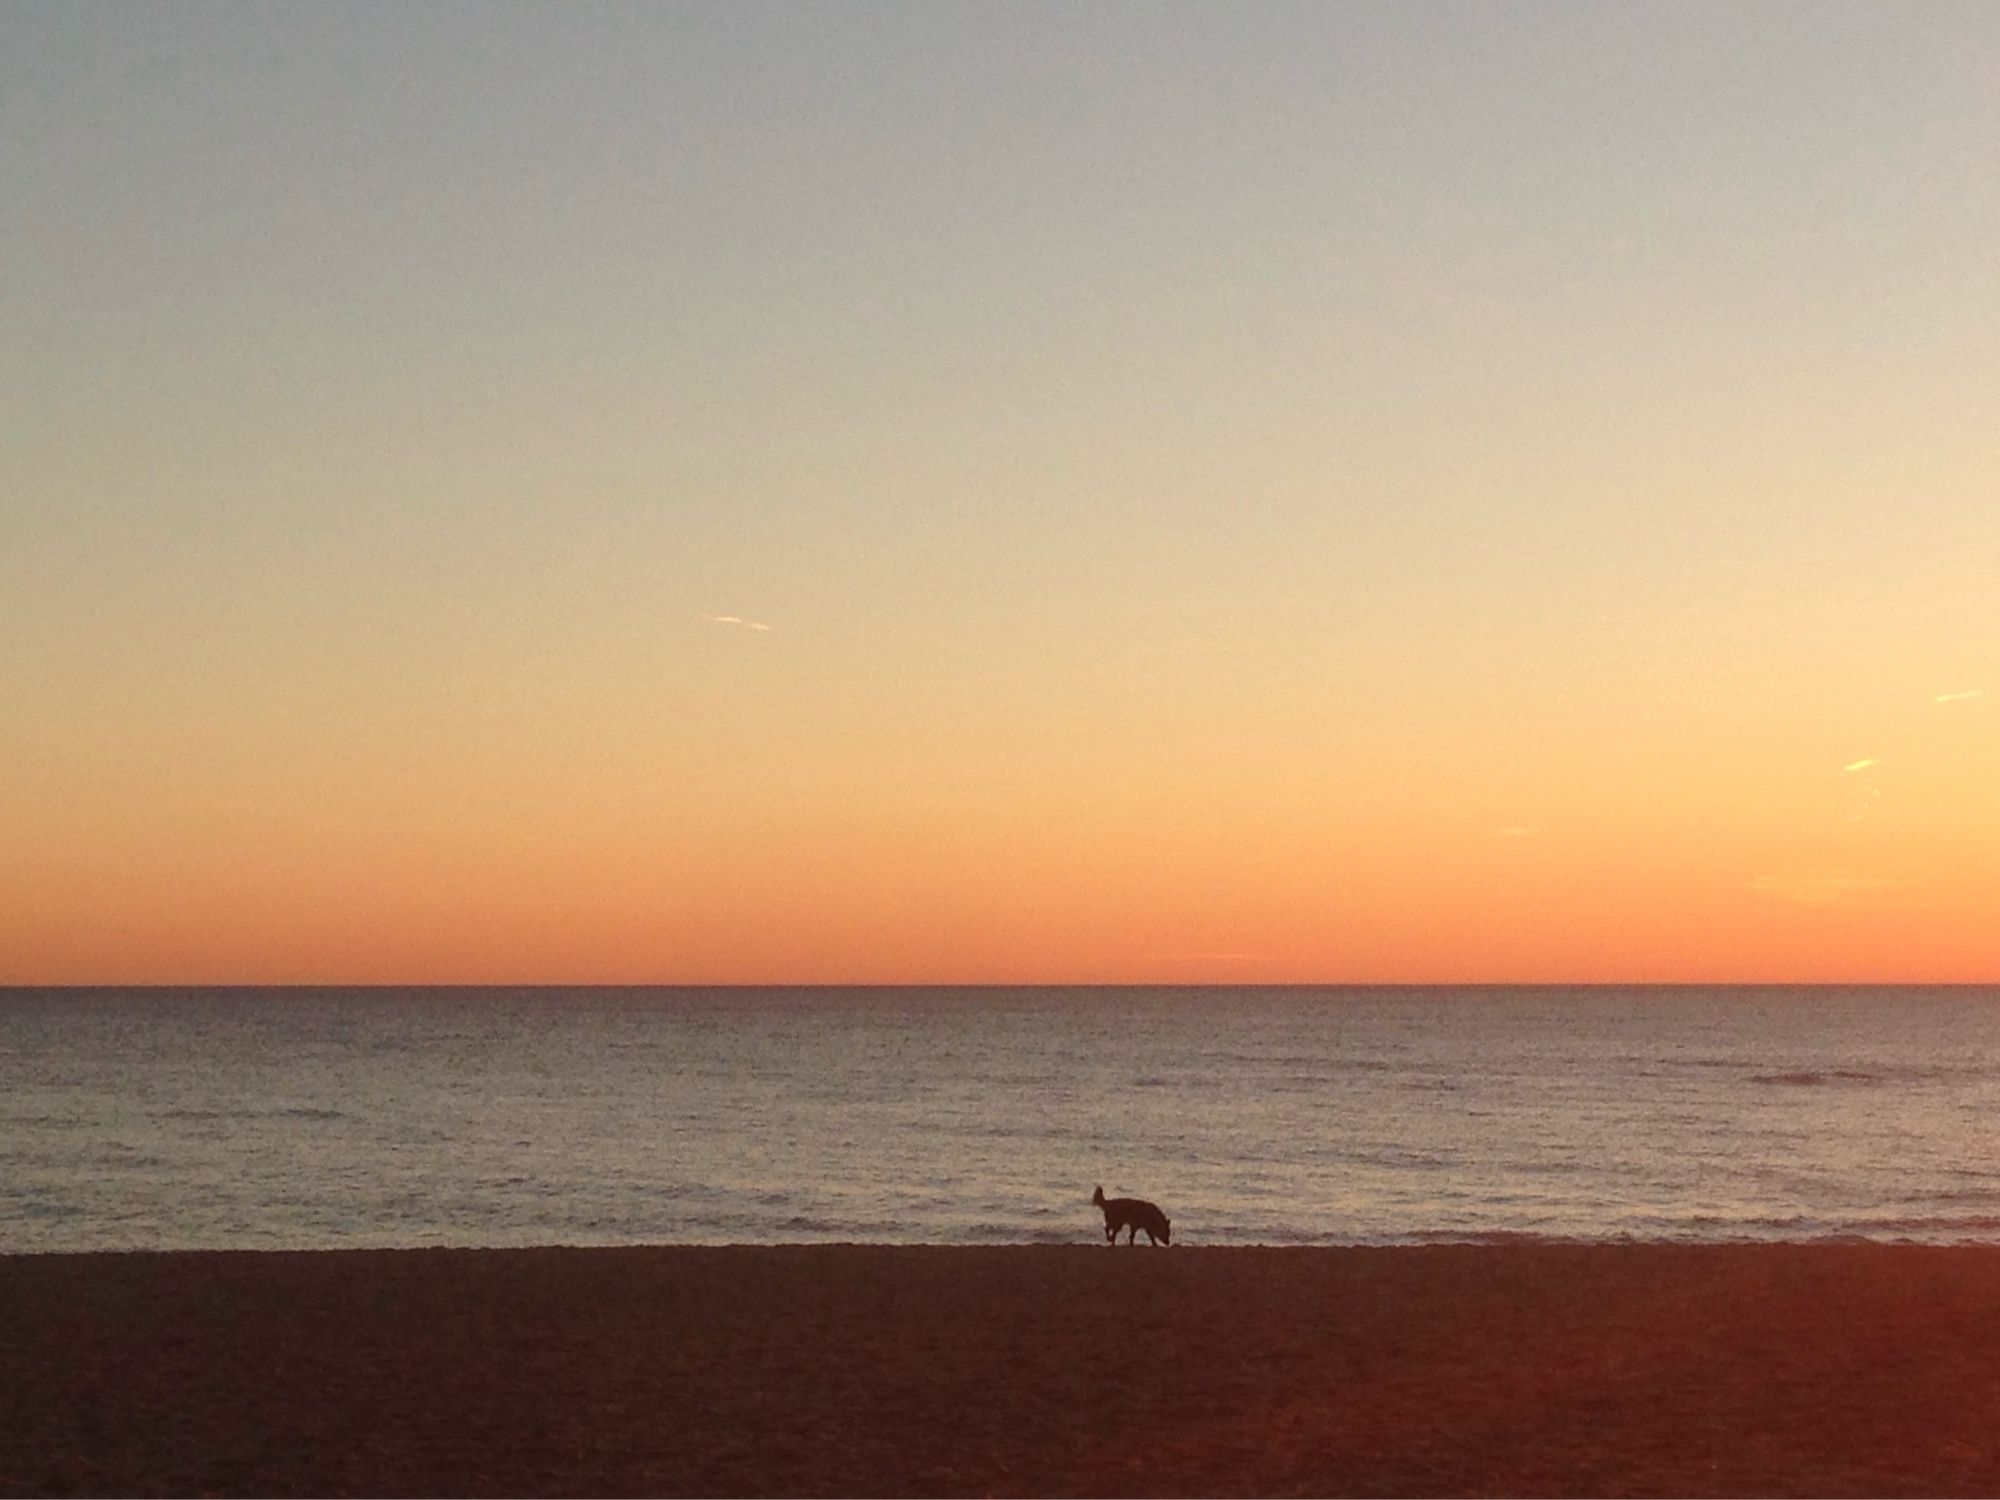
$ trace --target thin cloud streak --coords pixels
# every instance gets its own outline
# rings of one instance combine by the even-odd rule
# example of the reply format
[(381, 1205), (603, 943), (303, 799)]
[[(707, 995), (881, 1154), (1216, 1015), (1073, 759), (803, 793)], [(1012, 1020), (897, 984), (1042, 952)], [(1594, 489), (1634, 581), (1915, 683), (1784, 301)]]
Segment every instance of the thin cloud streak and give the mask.
[(1933, 703), (1945, 704), (1983, 699), (1987, 694), (1985, 689), (1979, 688), (1944, 693), (1934, 696)]
[(1864, 758), (1845, 765), (1842, 770), (1851, 773), (1866, 770), (1879, 765), (1879, 760), (1872, 758)]
[(773, 629), (769, 624), (736, 615), (727, 615), (702, 612), (699, 617), (708, 623), (732, 627), (755, 632), (768, 632)]

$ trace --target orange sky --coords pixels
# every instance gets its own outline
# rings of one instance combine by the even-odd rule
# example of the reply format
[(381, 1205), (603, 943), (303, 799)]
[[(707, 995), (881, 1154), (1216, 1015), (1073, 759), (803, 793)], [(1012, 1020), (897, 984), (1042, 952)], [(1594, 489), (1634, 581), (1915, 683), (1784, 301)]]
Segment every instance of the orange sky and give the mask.
[(1993, 12), (1856, 7), (1641, 13), (1548, 7), (1060, 13), (881, 7), (805, 15), (722, 6), (657, 12), (15, 11), (0, 23), (0, 163), (15, 224), (0, 312), (14, 331), (0, 569), (0, 982), (2000, 981), (2000, 297)]

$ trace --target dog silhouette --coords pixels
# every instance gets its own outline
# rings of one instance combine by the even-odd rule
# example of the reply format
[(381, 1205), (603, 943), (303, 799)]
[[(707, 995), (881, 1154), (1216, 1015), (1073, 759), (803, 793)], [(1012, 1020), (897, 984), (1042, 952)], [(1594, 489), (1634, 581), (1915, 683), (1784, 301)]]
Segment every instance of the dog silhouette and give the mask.
[(1127, 1243), (1136, 1243), (1137, 1233), (1143, 1228), (1152, 1244), (1171, 1244), (1170, 1221), (1156, 1204), (1135, 1198), (1105, 1198), (1101, 1184), (1095, 1190), (1091, 1202), (1102, 1209), (1105, 1222), (1105, 1236), (1108, 1243), (1115, 1243), (1120, 1229), (1127, 1230)]

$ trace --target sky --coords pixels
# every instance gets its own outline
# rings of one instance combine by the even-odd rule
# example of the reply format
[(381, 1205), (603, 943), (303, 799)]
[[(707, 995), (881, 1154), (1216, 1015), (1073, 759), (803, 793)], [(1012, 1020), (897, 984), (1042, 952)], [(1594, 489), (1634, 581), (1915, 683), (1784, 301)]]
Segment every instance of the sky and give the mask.
[(477, 983), (2000, 981), (2000, 9), (1987, 5), (63, 4), (0, 7), (0, 788), (0, 983)]

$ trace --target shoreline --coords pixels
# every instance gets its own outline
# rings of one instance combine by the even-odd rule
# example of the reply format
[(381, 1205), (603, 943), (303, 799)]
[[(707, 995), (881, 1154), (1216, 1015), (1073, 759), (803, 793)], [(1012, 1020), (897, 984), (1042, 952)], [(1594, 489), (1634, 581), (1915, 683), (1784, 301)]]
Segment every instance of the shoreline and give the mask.
[[(152, 1246), (0, 1249), (0, 1276), (10, 1264), (32, 1262), (304, 1257), (465, 1256), (626, 1253), (678, 1255), (695, 1253), (838, 1252), (1037, 1253), (1094, 1249), (1098, 1239), (1071, 1238), (1005, 1242), (842, 1240), (632, 1242), (576, 1240), (528, 1244), (436, 1244), (396, 1243), (331, 1246), (261, 1245), (156, 1247)], [(1679, 1239), (1605, 1238), (1501, 1232), (1486, 1235), (1401, 1240), (1187, 1241), (1177, 1227), (1173, 1246), (1147, 1246), (1142, 1235), (1139, 1247), (1213, 1254), (1396, 1253), (1444, 1250), (1485, 1251), (1671, 1251), (1708, 1252), (1867, 1249), (1919, 1252), (1990, 1252), (2000, 1259), (2000, 1238), (1988, 1233), (1953, 1239), (1878, 1236), (1853, 1231), (1792, 1238)], [(1117, 1246), (1127, 1247), (1122, 1229)]]
[(2000, 1246), (1841, 1241), (1782, 1244), (1523, 1242), (1391, 1246), (815, 1245), (488, 1249), (43, 1252), (0, 1257), (0, 1493), (321, 1494), (1968, 1494), (2000, 1491)]

